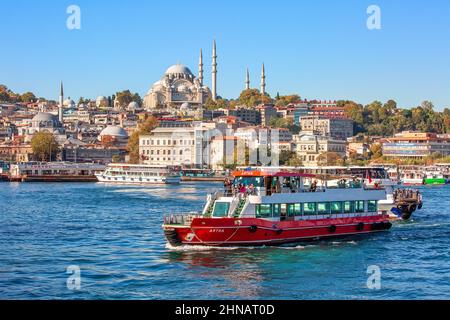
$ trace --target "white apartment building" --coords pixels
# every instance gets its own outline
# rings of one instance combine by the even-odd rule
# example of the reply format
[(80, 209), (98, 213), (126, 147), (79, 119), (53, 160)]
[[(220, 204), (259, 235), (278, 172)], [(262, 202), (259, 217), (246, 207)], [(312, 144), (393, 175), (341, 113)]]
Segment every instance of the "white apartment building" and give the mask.
[(212, 136), (221, 134), (215, 123), (189, 122), (182, 125), (178, 122), (175, 127), (167, 123), (154, 129), (150, 135), (144, 135), (139, 137), (139, 151), (142, 163), (156, 165), (171, 165), (194, 166), (199, 167), (209, 165), (210, 159), (209, 142)]
[(313, 135), (303, 135), (301, 136), (297, 135), (293, 137), (296, 144), (296, 151), (298, 156), (302, 161), (304, 166), (318, 166), (318, 156), (323, 153), (330, 152), (336, 153), (342, 157), (346, 157), (346, 141), (342, 140), (338, 140), (330, 137)]

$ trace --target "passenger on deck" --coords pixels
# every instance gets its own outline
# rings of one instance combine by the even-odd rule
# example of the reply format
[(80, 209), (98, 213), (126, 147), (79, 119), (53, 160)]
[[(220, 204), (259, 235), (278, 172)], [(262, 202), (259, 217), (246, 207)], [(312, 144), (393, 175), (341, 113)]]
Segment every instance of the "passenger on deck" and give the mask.
[(316, 192), (317, 188), (317, 181), (316, 181), (312, 182), (312, 183), (310, 187), (310, 191), (312, 192)]
[(254, 195), (255, 191), (254, 185), (252, 184), (251, 183), (248, 187), (247, 191), (248, 195)]

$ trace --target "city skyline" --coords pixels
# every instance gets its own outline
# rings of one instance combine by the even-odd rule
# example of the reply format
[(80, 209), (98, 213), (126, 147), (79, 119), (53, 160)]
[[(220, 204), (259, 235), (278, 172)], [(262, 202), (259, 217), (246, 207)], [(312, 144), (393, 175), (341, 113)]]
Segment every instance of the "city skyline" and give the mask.
[(76, 1), (81, 10), (81, 30), (70, 30), (66, 28), (67, 8), (71, 3), (64, 1), (56, 5), (45, 1), (39, 6), (26, 1), (5, 4), (0, 17), (0, 25), (7, 48), (0, 53), (3, 73), (0, 82), (17, 92), (31, 91), (40, 96), (57, 100), (59, 81), (64, 81), (67, 95), (76, 101), (80, 96), (93, 99), (101, 94), (107, 96), (126, 89), (138, 93), (143, 97), (169, 66), (178, 63), (186, 64), (197, 76), (198, 52), (203, 49), (205, 84), (211, 86), (211, 53), (213, 40), (217, 41), (217, 94), (228, 99), (237, 98), (246, 85), (246, 73), (249, 68), (251, 88), (259, 89), (261, 65), (265, 64), (266, 90), (271, 96), (298, 93), (302, 98), (332, 100), (347, 99), (366, 104), (376, 100), (396, 99), (399, 106), (407, 108), (417, 106), (424, 100), (433, 101), (437, 111), (450, 106), (448, 90), (450, 66), (446, 60), (450, 52), (450, 44), (445, 39), (445, 31), (450, 29), (450, 22), (445, 20), (450, 4), (437, 0), (432, 8), (424, 1), (390, 3), (386, 1), (376, 1), (381, 10), (382, 29), (370, 31), (366, 26), (368, 1), (332, 3), (324, 0), (317, 4), (284, 1), (277, 3), (245, 3), (237, 7), (200, 1), (193, 3), (148, 4), (136, 2), (131, 6), (98, 2)]

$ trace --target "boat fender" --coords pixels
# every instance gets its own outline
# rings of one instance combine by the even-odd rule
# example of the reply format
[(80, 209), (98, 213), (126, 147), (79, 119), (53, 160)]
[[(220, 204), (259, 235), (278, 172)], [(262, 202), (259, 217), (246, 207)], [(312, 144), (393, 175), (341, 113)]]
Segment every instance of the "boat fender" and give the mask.
[(249, 227), (249, 232), (251, 233), (255, 233), (256, 232), (258, 227), (255, 225), (253, 225)]
[(282, 229), (278, 229), (276, 232), (277, 235), (279, 235), (284, 231)]
[(384, 222), (383, 224), (383, 228), (386, 230), (388, 230), (392, 227), (392, 223), (390, 222)]
[(332, 233), (336, 232), (337, 227), (335, 225), (331, 225), (329, 228), (329, 232)]
[(374, 223), (371, 225), (371, 229), (374, 230), (379, 230), (384, 227), (383, 223)]
[(418, 208), (419, 210), (422, 209), (423, 204), (421, 201), (418, 205)]
[(358, 231), (362, 231), (364, 228), (364, 223), (360, 222), (361, 223), (358, 223), (356, 228)]

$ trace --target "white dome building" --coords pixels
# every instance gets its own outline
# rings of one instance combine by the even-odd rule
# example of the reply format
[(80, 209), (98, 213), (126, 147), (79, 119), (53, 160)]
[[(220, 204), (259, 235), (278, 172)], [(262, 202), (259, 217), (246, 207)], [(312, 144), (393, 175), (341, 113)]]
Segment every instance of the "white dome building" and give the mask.
[(127, 133), (122, 127), (112, 125), (108, 126), (100, 132), (99, 139), (100, 141), (102, 137), (108, 136), (117, 138), (126, 139), (128, 138), (128, 134)]
[(68, 99), (64, 100), (63, 105), (64, 107), (69, 108), (74, 108), (76, 107), (76, 103), (72, 100), (71, 101), (70, 96)]
[(108, 107), (108, 100), (107, 98), (103, 96), (100, 96), (96, 98), (96, 105), (98, 108), (103, 107)]
[(134, 101), (133, 101), (129, 103), (127, 107), (127, 111), (134, 111), (140, 108), (138, 103)]
[(199, 67), (199, 76), (197, 79), (195, 76), (187, 66), (181, 64), (177, 64), (169, 67), (164, 74), (161, 80), (155, 82), (143, 99), (143, 104), (145, 109), (166, 108), (173, 106), (179, 108), (182, 104), (187, 103), (192, 106), (202, 106), (208, 97), (211, 97), (211, 92), (208, 87), (203, 86), (203, 69)]
[(58, 117), (50, 113), (39, 112), (39, 113), (34, 116), (31, 121), (31, 128), (33, 132), (37, 132), (44, 131), (53, 132), (56, 128), (60, 128), (61, 126), (59, 122)]
[(38, 132), (45, 132), (52, 133), (59, 141), (61, 137), (65, 137), (65, 131), (62, 125), (59, 121), (58, 116), (51, 114), (52, 113), (39, 112), (32, 118), (30, 126), (20, 133), (25, 135), (25, 141), (29, 142), (34, 134)]

